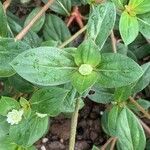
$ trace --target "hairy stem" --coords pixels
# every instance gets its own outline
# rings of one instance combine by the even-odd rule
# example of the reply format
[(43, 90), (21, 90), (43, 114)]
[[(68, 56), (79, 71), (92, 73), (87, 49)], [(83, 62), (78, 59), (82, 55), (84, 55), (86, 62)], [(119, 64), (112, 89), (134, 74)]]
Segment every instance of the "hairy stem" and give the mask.
[(10, 5), (12, 0), (6, 0), (3, 4), (4, 10), (6, 11), (9, 6)]
[(110, 137), (107, 141), (101, 148), (101, 150), (105, 150), (109, 144), (110, 144), (113, 139), (114, 141), (114, 137)]
[(80, 107), (80, 98), (78, 98), (76, 102), (75, 110), (72, 115), (71, 124), (70, 137), (69, 146), (69, 150), (74, 150), (75, 144), (76, 133), (78, 118), (78, 114)]
[(71, 37), (66, 41), (59, 46), (59, 48), (63, 48), (64, 47), (74, 40), (75, 39), (82, 33), (87, 29), (87, 26), (85, 26), (77, 32)]
[(15, 40), (20, 40), (27, 34), (30, 29), (36, 22), (46, 11), (53, 2), (55, 0), (49, 0), (42, 8), (39, 12), (38, 14), (37, 12), (37, 14), (29, 23), (15, 38)]
[(116, 42), (116, 38), (115, 38), (113, 30), (112, 29), (111, 36), (110, 34), (111, 38), (112, 48), (114, 53), (117, 53)]
[(139, 105), (130, 95), (129, 99), (131, 102), (131, 103), (135, 105), (138, 109), (139, 110), (144, 114), (146, 118), (150, 119), (150, 114), (146, 111), (145, 110), (141, 105)]
[(139, 120), (140, 122), (143, 127), (148, 135), (150, 135), (150, 129), (140, 118)]
[(114, 150), (115, 145), (117, 140), (117, 138), (114, 138), (112, 141), (110, 148), (110, 150)]

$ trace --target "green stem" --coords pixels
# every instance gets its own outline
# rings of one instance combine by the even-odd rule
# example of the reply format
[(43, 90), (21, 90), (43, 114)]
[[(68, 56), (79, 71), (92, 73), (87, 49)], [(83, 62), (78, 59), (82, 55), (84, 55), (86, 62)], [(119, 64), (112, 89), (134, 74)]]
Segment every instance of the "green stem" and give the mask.
[(72, 113), (71, 124), (70, 137), (69, 146), (69, 150), (74, 150), (75, 145), (76, 133), (78, 118), (78, 114), (80, 107), (80, 98), (78, 98), (76, 102), (75, 110), (73, 114)]

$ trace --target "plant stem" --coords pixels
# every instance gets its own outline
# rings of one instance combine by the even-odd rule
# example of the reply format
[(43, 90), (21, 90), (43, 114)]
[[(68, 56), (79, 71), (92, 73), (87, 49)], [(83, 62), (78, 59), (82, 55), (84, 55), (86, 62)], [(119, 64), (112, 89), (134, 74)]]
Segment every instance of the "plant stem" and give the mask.
[(64, 47), (74, 40), (75, 39), (82, 33), (87, 29), (87, 26), (85, 26), (77, 32), (71, 37), (66, 41), (59, 46), (59, 48), (63, 48)]
[(150, 119), (150, 114), (147, 112), (146, 112), (144, 108), (140, 105), (130, 96), (129, 98), (132, 104), (134, 104), (138, 109), (139, 110), (144, 114), (146, 118)]
[(3, 5), (5, 12), (11, 3), (11, 0), (6, 0), (3, 4)]
[(150, 129), (140, 118), (139, 120), (140, 122), (143, 127), (147, 133), (148, 134), (150, 135)]
[(20, 40), (27, 34), (30, 29), (35, 23), (45, 12), (53, 2), (55, 0), (49, 0), (42, 8), (39, 12), (38, 14), (37, 12), (37, 14), (29, 23), (15, 38), (15, 40)]
[(110, 149), (110, 150), (114, 150), (115, 145), (117, 140), (117, 138), (114, 138), (112, 141), (112, 143)]
[(110, 137), (107, 141), (101, 148), (101, 150), (105, 150), (110, 143), (114, 138), (115, 137)]
[(78, 114), (80, 107), (80, 98), (78, 98), (76, 102), (75, 110), (72, 115), (71, 122), (70, 138), (69, 145), (69, 150), (74, 150), (75, 144), (76, 133), (78, 118)]
[(116, 38), (115, 38), (113, 30), (112, 29), (111, 36), (110, 34), (111, 38), (112, 48), (114, 53), (117, 53), (116, 42)]

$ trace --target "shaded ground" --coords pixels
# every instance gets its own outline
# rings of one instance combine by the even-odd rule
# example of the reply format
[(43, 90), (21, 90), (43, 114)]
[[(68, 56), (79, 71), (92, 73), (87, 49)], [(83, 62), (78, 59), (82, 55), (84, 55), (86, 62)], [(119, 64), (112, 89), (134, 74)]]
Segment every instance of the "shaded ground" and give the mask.
[[(98, 145), (102, 145), (106, 140), (106, 136), (103, 132), (101, 128), (101, 124), (100, 119), (104, 109), (104, 105), (99, 105), (89, 101), (90, 100), (86, 100), (86, 104), (84, 108), (80, 111), (80, 115), (79, 118), (77, 131), (76, 146), (75, 150), (90, 150), (93, 144)], [(68, 150), (68, 146), (70, 130), (70, 119), (68, 119), (62, 116), (57, 116), (51, 123), (51, 125), (49, 133), (43, 139), (37, 143), (37, 147), (39, 150), (43, 149), (41, 150)]]

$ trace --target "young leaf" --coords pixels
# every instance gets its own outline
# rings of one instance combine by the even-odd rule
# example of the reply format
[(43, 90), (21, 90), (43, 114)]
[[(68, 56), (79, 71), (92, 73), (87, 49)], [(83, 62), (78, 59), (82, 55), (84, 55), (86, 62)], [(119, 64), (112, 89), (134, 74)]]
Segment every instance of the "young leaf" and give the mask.
[(149, 20), (150, 16), (150, 13), (145, 13), (147, 14), (140, 15), (138, 19), (139, 23), (139, 29), (140, 31), (143, 35), (144, 36), (149, 39), (150, 39), (150, 18)]
[(136, 81), (142, 76), (143, 72), (141, 67), (131, 59), (127, 57), (120, 54), (114, 54), (104, 53), (106, 54), (102, 54), (102, 58), (98, 68), (97, 67), (98, 79), (99, 84), (103, 87), (109, 88), (125, 86), (135, 82)]
[(10, 129), (10, 137), (12, 141), (18, 145), (26, 147), (32, 146), (32, 144), (33, 144), (46, 133), (48, 126), (48, 117), (41, 118), (34, 114), (33, 114), (28, 118), (24, 118), (19, 124), (11, 126)]
[(5, 13), (3, 7), (2, 3), (0, 1), (0, 37), (7, 37), (8, 34), (8, 30), (7, 25), (8, 27), (7, 22), (7, 18)]
[(143, 14), (149, 12), (150, 12), (150, 5), (149, 0), (130, 0), (129, 3), (129, 4), (135, 12), (137, 14)]
[(121, 16), (119, 24), (119, 28), (121, 36), (125, 44), (127, 45), (134, 41), (137, 36), (138, 36), (139, 30), (139, 26), (137, 18), (135, 16), (131, 16), (126, 12), (124, 11)]
[(63, 112), (64, 108), (63, 109), (64, 105), (63, 104), (67, 95), (69, 91), (62, 88), (54, 87), (50, 87), (52, 88), (45, 88), (41, 89), (34, 93), (30, 100), (31, 105), (31, 109), (36, 112), (43, 114), (46, 114), (52, 117), (56, 116), (62, 112)]
[(10, 38), (0, 38), (0, 54), (1, 52), (0, 57), (0, 77), (7, 77), (11, 76), (15, 74), (15, 72), (9, 63), (19, 54), (25, 50), (29, 49), (31, 47), (25, 43), (24, 43), (20, 41), (15, 42), (14, 39)]
[(51, 40), (58, 41), (59, 43), (59, 44), (69, 39), (71, 35), (69, 31), (69, 30), (66, 25), (63, 21), (62, 19), (55, 15), (50, 14), (46, 16), (46, 20), (43, 28), (43, 34), (45, 39), (47, 40)]
[(135, 115), (127, 108), (124, 108), (121, 112), (119, 116), (117, 124), (117, 128), (118, 146), (120, 149), (124, 149), (125, 144), (126, 145), (125, 149), (128, 150), (134, 149), (135, 150), (144, 150), (146, 144), (146, 140), (145, 136), (144, 131), (139, 121)]
[(148, 85), (149, 85), (150, 81), (150, 63), (145, 63), (145, 64), (141, 66), (143, 70), (143, 72), (144, 72), (142, 76), (136, 83), (132, 90), (133, 95), (134, 94), (137, 93), (141, 91)]
[(20, 107), (19, 103), (14, 99), (9, 97), (2, 97), (0, 100), (0, 115), (6, 116), (8, 112), (12, 110), (13, 109), (19, 109)]
[[(31, 30), (37, 33), (38, 32), (39, 32), (43, 25), (45, 21), (45, 12), (42, 16), (42, 18), (41, 16), (39, 20), (38, 18), (38, 21), (32, 26)], [(41, 7), (38, 7), (32, 10), (32, 11), (27, 17), (25, 21), (24, 26), (28, 25), (30, 21), (34, 18), (41, 9)]]
[[(50, 9), (57, 13), (61, 15), (65, 15), (63, 16), (69, 15), (69, 14), (71, 11), (71, 3), (72, 5), (71, 0), (55, 0), (51, 6), (50, 5)], [(47, 0), (41, 0), (45, 3), (46, 3), (49, 1)]]
[(112, 30), (115, 23), (116, 17), (116, 10), (115, 5), (111, 2), (106, 2), (97, 6), (93, 9), (91, 14), (90, 15), (88, 23), (87, 32), (89, 37), (93, 39), (100, 48), (100, 50), (103, 46), (111, 31)]
[(72, 76), (71, 81), (73, 85), (77, 90), (80, 94), (81, 93), (85, 92), (85, 90), (86, 90), (92, 86), (94, 85), (94, 84), (97, 80), (97, 73), (95, 72), (90, 73), (92, 74), (86, 75), (82, 75), (78, 72), (75, 72)]
[(94, 67), (98, 65), (100, 63), (101, 59), (101, 57), (98, 46), (93, 42), (94, 41), (89, 39), (87, 40), (86, 40), (79, 46), (75, 55), (75, 63), (79, 66), (83, 64), (89, 64)]
[(17, 73), (25, 79), (35, 84), (41, 85), (44, 86), (49, 86), (58, 85), (66, 83), (70, 81), (70, 78), (75, 69), (76, 69), (73, 61), (64, 56), (62, 51), (60, 49), (53, 47), (38, 47), (40, 48), (31, 49), (19, 55), (15, 58), (11, 64)]

